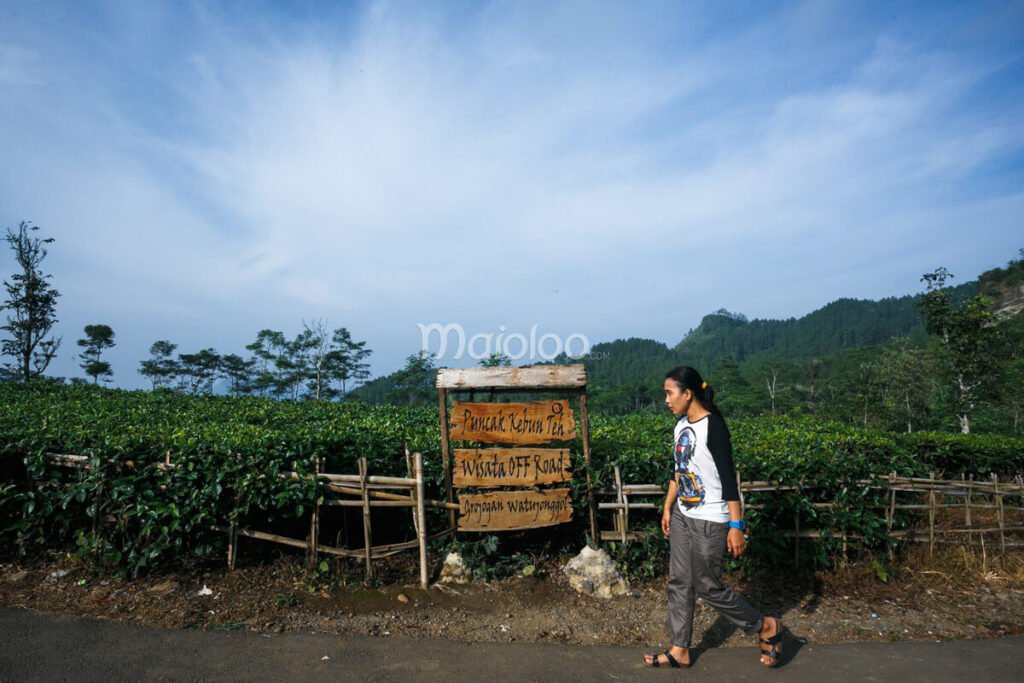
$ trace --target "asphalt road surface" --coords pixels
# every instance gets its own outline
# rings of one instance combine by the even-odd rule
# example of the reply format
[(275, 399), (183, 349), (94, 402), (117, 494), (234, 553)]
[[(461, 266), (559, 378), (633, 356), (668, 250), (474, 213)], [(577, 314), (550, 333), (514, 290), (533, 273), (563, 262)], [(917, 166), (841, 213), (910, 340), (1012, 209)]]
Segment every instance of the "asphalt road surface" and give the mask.
[(0, 607), (0, 681), (103, 681), (384, 681), (421, 682), (632, 681), (692, 680), (834, 682), (857, 681), (1005, 681), (1024, 682), (1024, 636), (988, 640), (915, 643), (803, 644), (790, 638), (780, 669), (769, 671), (759, 664), (755, 648), (722, 648), (695, 652), (691, 670), (653, 670), (643, 667), (641, 648), (544, 644), (470, 644), (438, 640), (310, 634), (267, 635), (241, 632), (213, 632), (165, 629), (87, 618), (69, 617)]

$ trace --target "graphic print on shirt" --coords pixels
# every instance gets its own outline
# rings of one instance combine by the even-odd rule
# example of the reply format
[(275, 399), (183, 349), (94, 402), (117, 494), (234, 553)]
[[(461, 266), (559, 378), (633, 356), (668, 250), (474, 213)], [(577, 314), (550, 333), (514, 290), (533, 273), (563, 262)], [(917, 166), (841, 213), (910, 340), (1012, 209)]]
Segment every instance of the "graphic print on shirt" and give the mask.
[(675, 446), (675, 470), (678, 500), (685, 508), (693, 508), (703, 503), (705, 496), (705, 489), (700, 475), (690, 471), (690, 462), (694, 451), (696, 438), (694, 431), (688, 426), (681, 431)]

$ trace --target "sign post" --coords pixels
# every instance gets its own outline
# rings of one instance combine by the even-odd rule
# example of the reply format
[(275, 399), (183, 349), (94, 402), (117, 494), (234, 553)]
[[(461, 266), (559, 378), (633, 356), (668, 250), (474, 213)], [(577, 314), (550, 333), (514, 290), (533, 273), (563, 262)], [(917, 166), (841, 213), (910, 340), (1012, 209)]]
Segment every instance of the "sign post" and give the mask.
[[(579, 397), (583, 459), (586, 477), (591, 538), (596, 539), (596, 521), (590, 472), (589, 422), (586, 399), (586, 374), (583, 364), (574, 365), (447, 369), (439, 370), (437, 376), (443, 464), (448, 501), (455, 503), (455, 489), (460, 489), (457, 528), (461, 531), (494, 531), (537, 528), (564, 523), (573, 519), (570, 489), (564, 486), (573, 477), (569, 449), (557, 444), (577, 439), (575, 415), (567, 399), (514, 402), (453, 401), (449, 409), (449, 392), (485, 390), (492, 394), (503, 391), (521, 393), (570, 391)], [(452, 440), (487, 444), (495, 447), (451, 448)], [(491, 492), (475, 492), (471, 489), (504, 488)], [(452, 526), (456, 525), (455, 510), (450, 510)]]

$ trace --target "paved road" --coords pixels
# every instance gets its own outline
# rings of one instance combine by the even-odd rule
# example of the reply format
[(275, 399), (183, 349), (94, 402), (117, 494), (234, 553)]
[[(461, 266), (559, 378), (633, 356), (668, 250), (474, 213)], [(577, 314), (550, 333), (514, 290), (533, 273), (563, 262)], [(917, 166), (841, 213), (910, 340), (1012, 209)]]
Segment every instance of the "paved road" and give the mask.
[(648, 670), (640, 662), (642, 652), (636, 648), (534, 644), (466, 644), (445, 641), (302, 634), (269, 635), (161, 629), (86, 618), (66, 617), (0, 607), (0, 681), (234, 681), (446, 681), (630, 681), (695, 679), (737, 681), (792, 681), (812, 683), (855, 681), (943, 681), (963, 679), (971, 683), (1024, 680), (1024, 637), (939, 643), (878, 643), (823, 645), (791, 643), (784, 665), (777, 671), (763, 670), (753, 649), (725, 648), (699, 652), (691, 671)]

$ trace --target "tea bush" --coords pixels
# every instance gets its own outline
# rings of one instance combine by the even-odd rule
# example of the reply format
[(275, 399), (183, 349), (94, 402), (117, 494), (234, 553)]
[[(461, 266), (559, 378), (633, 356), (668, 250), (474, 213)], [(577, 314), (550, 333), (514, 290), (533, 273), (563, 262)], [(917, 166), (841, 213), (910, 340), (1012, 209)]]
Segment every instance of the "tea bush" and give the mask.
[[(168, 391), (132, 392), (92, 387), (0, 384), (0, 543), (26, 554), (71, 546), (103, 566), (130, 573), (148, 570), (187, 556), (208, 556), (223, 549), (224, 537), (211, 529), (229, 524), (258, 525), (302, 518), (319, 494), (311, 478), (285, 479), (275, 476), (283, 469), (311, 476), (317, 459), (324, 459), (328, 472), (356, 472), (356, 459), (366, 456), (371, 474), (405, 476), (404, 444), (423, 454), (430, 495), (441, 498), (443, 487), (437, 407), (373, 406), (355, 402), (290, 402), (260, 398), (192, 397)], [(752, 525), (751, 562), (791, 562), (784, 539), (770, 530), (791, 525), (794, 511), (800, 510), (802, 527), (823, 529), (827, 538), (808, 546), (807, 562), (825, 566), (833, 560), (840, 534), (856, 535), (865, 549), (881, 549), (886, 543), (881, 493), (857, 484), (857, 480), (894, 471), (901, 475), (1015, 474), (1024, 470), (1024, 438), (939, 434), (892, 434), (803, 418), (760, 418), (730, 421), (736, 465), (745, 481), (772, 480), (802, 488), (798, 491), (753, 494), (748, 501), (765, 505), (747, 515)], [(596, 489), (611, 489), (617, 464), (626, 483), (666, 483), (670, 475), (673, 420), (667, 413), (642, 412), (624, 416), (591, 415), (591, 472)], [(575, 503), (574, 523), (543, 536), (548, 546), (556, 536), (566, 548), (581, 546), (588, 528), (582, 454), (579, 441), (570, 447), (577, 474), (570, 485)], [(646, 540), (619, 551), (637, 574), (649, 574), (663, 550), (656, 541)], [(83, 469), (56, 468), (45, 456), (46, 452), (88, 455), (91, 467)], [(486, 557), (512, 557), (523, 549), (498, 547)], [(812, 501), (838, 503), (833, 509), (814, 509)], [(442, 513), (433, 510), (430, 528), (440, 527)], [(175, 468), (159, 468), (168, 453)]]

